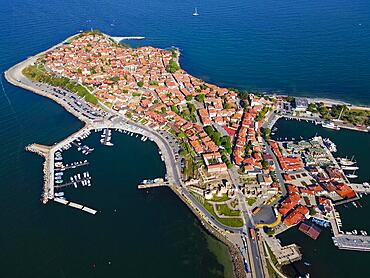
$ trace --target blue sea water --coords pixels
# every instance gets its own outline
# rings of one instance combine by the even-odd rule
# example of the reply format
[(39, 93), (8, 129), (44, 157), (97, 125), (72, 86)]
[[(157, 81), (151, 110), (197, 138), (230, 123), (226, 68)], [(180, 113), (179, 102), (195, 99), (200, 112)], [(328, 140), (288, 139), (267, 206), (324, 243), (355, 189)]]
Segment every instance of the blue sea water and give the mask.
[[(132, 42), (133, 46), (146, 44), (161, 47), (177, 46), (182, 50), (181, 65), (188, 72), (207, 81), (224, 86), (252, 90), (280, 91), (297, 95), (311, 95), (341, 99), (355, 103), (370, 104), (370, 2), (365, 0), (237, 0), (231, 1), (209, 0), (108, 0), (104, 1), (90, 0), (41, 1), (27, 0), (0, 0), (0, 71), (2, 72), (14, 64), (55, 44), (80, 30), (97, 29), (115, 36), (139, 35), (148, 38), (144, 41)], [(22, 150), (26, 144), (34, 142), (52, 144), (80, 128), (82, 124), (51, 101), (10, 85), (1, 77), (4, 90), (0, 86), (0, 218), (2, 222), (0, 232), (0, 277), (114, 277), (126, 270), (127, 277), (137, 277), (137, 269), (144, 276), (169, 277), (178, 270), (185, 277), (219, 277), (225, 274), (225, 262), (221, 263), (209, 246), (210, 237), (204, 234), (192, 215), (169, 191), (157, 191), (146, 197), (134, 190), (141, 173), (129, 161), (141, 144), (124, 140), (116, 146), (115, 158), (95, 159), (94, 168), (111, 175), (108, 191), (104, 191), (105, 177), (103, 172), (95, 177), (95, 185), (99, 193), (85, 198), (112, 213), (113, 206), (126, 211), (133, 209), (143, 218), (150, 217), (150, 228), (155, 240), (147, 237), (141, 218), (129, 219), (129, 223), (137, 225), (132, 230), (125, 227), (124, 212), (118, 220), (112, 215), (106, 214), (94, 221), (67, 208), (51, 204), (43, 207), (39, 201), (42, 180), (41, 159)], [(154, 177), (161, 174), (163, 167), (159, 159), (152, 159), (143, 173)], [(124, 184), (120, 183), (120, 167), (130, 169)], [(155, 149), (148, 148), (140, 154), (142, 159), (156, 154)], [(320, 268), (330, 271), (335, 265), (335, 261), (328, 258), (327, 267), (323, 263)], [(115, 195), (130, 196), (130, 207)], [(141, 238), (136, 249), (131, 238), (139, 233)], [(145, 269), (139, 259), (149, 260), (155, 258)], [(194, 7), (198, 7), (199, 17), (192, 17)], [(162, 215), (158, 224), (151, 218)], [(163, 260), (172, 266), (165, 271)], [(109, 167), (109, 159), (114, 159), (114, 168)], [(99, 267), (96, 273), (91, 269), (94, 263)], [(114, 268), (107, 265), (109, 260), (113, 261)], [(109, 197), (108, 192), (114, 196), (114, 203)], [(105, 197), (108, 203), (101, 202)]]
[[(141, 35), (148, 38), (139, 44), (148, 44), (160, 47), (178, 46), (182, 51), (182, 66), (191, 73), (206, 80), (223, 86), (257, 90), (278, 91), (299, 95), (314, 95), (324, 97), (337, 98), (357, 103), (370, 104), (370, 2), (366, 0), (239, 0), (230, 1), (210, 0), (174, 0), (72, 1), (38, 1), (26, 0), (2, 1), (0, 16), (0, 67), (5, 68), (29, 55), (40, 51), (60, 41), (69, 35), (83, 29), (96, 28), (116, 36)], [(195, 17), (191, 16), (196, 6), (201, 16)]]

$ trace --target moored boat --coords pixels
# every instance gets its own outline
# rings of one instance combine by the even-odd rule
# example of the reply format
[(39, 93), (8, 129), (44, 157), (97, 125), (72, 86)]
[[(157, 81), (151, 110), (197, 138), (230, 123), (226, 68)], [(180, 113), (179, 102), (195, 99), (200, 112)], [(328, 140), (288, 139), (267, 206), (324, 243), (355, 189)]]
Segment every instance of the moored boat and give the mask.
[(331, 122), (323, 122), (322, 125), (322, 127), (335, 130), (340, 130), (340, 128), (338, 126)]

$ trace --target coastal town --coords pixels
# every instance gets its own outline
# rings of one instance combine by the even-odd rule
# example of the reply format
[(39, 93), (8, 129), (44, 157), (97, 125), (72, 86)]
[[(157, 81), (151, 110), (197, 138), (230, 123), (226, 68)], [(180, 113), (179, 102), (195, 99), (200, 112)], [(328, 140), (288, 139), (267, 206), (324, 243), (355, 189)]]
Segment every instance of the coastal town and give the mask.
[[(317, 239), (322, 229), (332, 229), (334, 244), (340, 249), (370, 251), (370, 238), (365, 231), (343, 231), (340, 216), (335, 206), (351, 204), (359, 207), (361, 197), (370, 192), (370, 185), (366, 183), (354, 183), (359, 166), (353, 158), (335, 157), (336, 146), (330, 139), (320, 137), (288, 139), (274, 137), (275, 123), (281, 118), (307, 121), (334, 130), (346, 128), (364, 132), (370, 132), (370, 109), (297, 97), (244, 93), (232, 88), (222, 88), (195, 77), (180, 68), (180, 51), (175, 48), (165, 50), (147, 46), (134, 48), (118, 43), (114, 38), (97, 31), (89, 31), (72, 36), (62, 43), (9, 70), (5, 75), (9, 82), (55, 100), (86, 124), (82, 130), (53, 146), (31, 145), (26, 148), (45, 157), (45, 180), (42, 202), (52, 200), (95, 215), (99, 211), (66, 200), (60, 189), (75, 186), (91, 186), (91, 178), (89, 173), (74, 177), (67, 184), (61, 180), (61, 172), (71, 166), (62, 164), (62, 152), (74, 146), (86, 155), (93, 150), (83, 144), (83, 139), (92, 132), (102, 132), (101, 143), (110, 147), (111, 130), (120, 131), (140, 138), (144, 143), (148, 138), (157, 144), (166, 166), (167, 177), (143, 181), (139, 188), (169, 186), (199, 218), (205, 227), (228, 246), (233, 258), (235, 276), (240, 277), (286, 277), (282, 272), (281, 266), (301, 259), (302, 255), (297, 244), (282, 245), (277, 235), (295, 226), (312, 239)], [(78, 167), (88, 164), (87, 160), (74, 165)]]

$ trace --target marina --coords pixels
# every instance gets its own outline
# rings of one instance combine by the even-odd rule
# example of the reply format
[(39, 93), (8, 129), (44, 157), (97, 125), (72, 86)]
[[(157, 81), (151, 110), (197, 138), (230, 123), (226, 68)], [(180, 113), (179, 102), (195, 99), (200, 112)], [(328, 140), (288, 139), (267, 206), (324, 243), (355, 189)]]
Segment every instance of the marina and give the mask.
[[(110, 121), (106, 123), (101, 121), (93, 123), (87, 124), (84, 128), (50, 147), (34, 144), (27, 147), (26, 149), (38, 153), (45, 158), (44, 169), (45, 176), (44, 185), (44, 191), (42, 195), (42, 202), (46, 204), (48, 200), (57, 198), (59, 202), (65, 198), (66, 192), (63, 192), (63, 196), (58, 196), (60, 192), (55, 191), (63, 188), (91, 187), (91, 177), (89, 172), (78, 173), (65, 182), (62, 178), (66, 175), (66, 170), (73, 169), (90, 164), (87, 160), (76, 161), (65, 165), (63, 163), (63, 151), (68, 150), (71, 146), (75, 146), (78, 152), (86, 155), (92, 152), (94, 149), (82, 144), (82, 141), (88, 137), (92, 131), (98, 132), (102, 131), (100, 143), (107, 146), (114, 146), (111, 142), (112, 130), (137, 138), (141, 135), (140, 139), (143, 143), (148, 139), (157, 143), (161, 150), (160, 153), (161, 159), (166, 162), (167, 173), (166, 177), (173, 177), (172, 169), (168, 167), (167, 161), (164, 160), (164, 154), (168, 152), (164, 147), (163, 143), (152, 133), (147, 131), (140, 127), (127, 122), (119, 121), (114, 123)], [(162, 179), (155, 179), (156, 182), (139, 185), (138, 188), (144, 188), (164, 186), (168, 186), (169, 182)], [(68, 205), (83, 210), (81, 206), (69, 201)]]
[(106, 129), (103, 130), (103, 133), (102, 133), (100, 142), (104, 145), (107, 146), (113, 146), (113, 143), (111, 143), (111, 136), (112, 132), (111, 130), (106, 128)]

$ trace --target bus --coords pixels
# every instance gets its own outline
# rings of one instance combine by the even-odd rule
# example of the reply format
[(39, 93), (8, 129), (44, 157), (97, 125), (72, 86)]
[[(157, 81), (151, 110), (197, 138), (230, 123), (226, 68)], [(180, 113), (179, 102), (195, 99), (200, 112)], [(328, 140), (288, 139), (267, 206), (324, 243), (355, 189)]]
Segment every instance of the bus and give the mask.
[(250, 228), (249, 230), (251, 238), (254, 240), (255, 238), (255, 232), (254, 228)]

